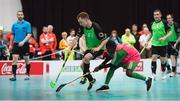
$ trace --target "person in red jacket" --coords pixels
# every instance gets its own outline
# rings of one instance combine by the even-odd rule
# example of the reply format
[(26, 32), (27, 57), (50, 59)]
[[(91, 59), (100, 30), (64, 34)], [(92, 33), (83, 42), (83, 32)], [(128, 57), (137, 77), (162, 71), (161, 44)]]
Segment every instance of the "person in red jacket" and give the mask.
[[(48, 25), (48, 33), (50, 34), (54, 41), (52, 43), (52, 47), (51, 51), (54, 52), (55, 52), (57, 45), (57, 39), (55, 33), (53, 31), (53, 26), (52, 25)], [(53, 53), (51, 56), (52, 59), (55, 59), (56, 57), (55, 53), (54, 55)]]

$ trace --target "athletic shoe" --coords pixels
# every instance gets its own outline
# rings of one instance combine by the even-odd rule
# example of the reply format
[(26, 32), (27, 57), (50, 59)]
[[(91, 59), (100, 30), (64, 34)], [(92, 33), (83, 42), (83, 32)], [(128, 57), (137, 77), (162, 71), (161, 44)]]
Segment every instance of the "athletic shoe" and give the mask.
[(105, 91), (103, 92), (109, 91), (109, 86), (105, 85), (101, 86), (100, 88), (96, 90), (96, 92), (103, 91)]
[(171, 73), (171, 69), (169, 70), (167, 70), (166, 74), (167, 74)]
[(31, 77), (27, 75), (24, 79), (25, 80), (29, 80), (30, 78)]
[(16, 77), (13, 77), (8, 80), (12, 81), (16, 81)]
[(147, 87), (147, 91), (149, 91), (151, 87), (152, 83), (152, 78), (148, 77), (147, 81), (146, 82)]
[(95, 82), (96, 82), (96, 79), (93, 79), (93, 80), (89, 82), (89, 86), (88, 86), (87, 90), (90, 90)]
[(156, 74), (153, 73), (152, 76), (153, 80), (156, 80)]
[(174, 77), (176, 74), (177, 73), (171, 72), (170, 75), (170, 77)]
[(80, 84), (85, 84), (87, 80), (87, 78), (86, 77), (82, 77), (80, 81)]

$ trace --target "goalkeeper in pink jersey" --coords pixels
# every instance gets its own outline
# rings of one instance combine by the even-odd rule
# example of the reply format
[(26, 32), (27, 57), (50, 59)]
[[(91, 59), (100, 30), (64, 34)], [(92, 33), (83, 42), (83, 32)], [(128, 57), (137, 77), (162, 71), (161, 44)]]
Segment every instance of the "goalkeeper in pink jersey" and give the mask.
[[(145, 81), (145, 82), (147, 86), (147, 91), (149, 91), (152, 82), (152, 78), (143, 76), (144, 75), (139, 74), (134, 72), (134, 70), (137, 66), (140, 61), (141, 58), (139, 52), (133, 47), (127, 45), (121, 44), (117, 44), (116, 46), (115, 42), (111, 41), (108, 41), (106, 45), (107, 51), (107, 55), (109, 56), (104, 56), (107, 58), (104, 61), (104, 62), (94, 69), (94, 72), (96, 72), (104, 68), (109, 67), (111, 67), (110, 68), (106, 77), (105, 84), (103, 86), (96, 90), (97, 91), (109, 91), (109, 87), (108, 85), (114, 73), (117, 68), (122, 67), (125, 69), (126, 69), (126, 74), (129, 78), (130, 77)], [(106, 64), (107, 62), (111, 60), (112, 58), (112, 61), (108, 64)]]

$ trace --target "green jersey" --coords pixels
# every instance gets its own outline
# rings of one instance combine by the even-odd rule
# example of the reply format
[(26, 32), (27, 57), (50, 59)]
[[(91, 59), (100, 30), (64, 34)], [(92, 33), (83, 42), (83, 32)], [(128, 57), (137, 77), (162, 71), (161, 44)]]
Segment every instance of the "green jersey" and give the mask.
[(104, 40), (106, 37), (107, 36), (103, 33), (101, 28), (97, 23), (93, 22), (92, 21), (92, 26), (89, 28), (81, 28), (81, 32), (79, 33), (80, 35), (84, 34), (85, 35), (86, 45), (88, 50), (90, 50), (90, 49), (98, 47), (101, 43), (103, 39)]
[(171, 26), (170, 24), (170, 27), (168, 31), (168, 32), (171, 31), (172, 31), (172, 34), (168, 39), (169, 42), (176, 42), (176, 41), (179, 36), (178, 29), (178, 25), (175, 21)]
[(159, 41), (159, 39), (165, 36), (166, 36), (167, 32), (166, 33), (167, 27), (168, 27), (166, 22), (161, 20), (161, 21), (156, 22), (154, 21), (151, 26), (152, 34), (152, 39), (153, 37), (152, 41), (152, 45), (155, 46), (164, 46), (168, 45), (168, 41), (167, 40), (163, 41)]

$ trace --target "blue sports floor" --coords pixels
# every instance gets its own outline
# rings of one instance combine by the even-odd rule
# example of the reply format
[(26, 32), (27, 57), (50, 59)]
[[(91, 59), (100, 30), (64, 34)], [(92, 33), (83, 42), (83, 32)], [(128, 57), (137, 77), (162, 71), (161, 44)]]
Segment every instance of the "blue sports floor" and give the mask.
[[(110, 86), (110, 91), (108, 92), (96, 92), (95, 90), (101, 86), (104, 82), (104, 79), (105, 75), (101, 77), (103, 77), (104, 78), (99, 78), (95, 75), (94, 75), (97, 80), (95, 84), (91, 90), (89, 91), (86, 90), (88, 85), (88, 82), (84, 85), (80, 85), (78, 80), (75, 82), (71, 84), (67, 85), (58, 93), (55, 92), (55, 89), (50, 88), (49, 83), (50, 85), (50, 78), (53, 78), (48, 75), (42, 76), (31, 76), (31, 79), (28, 81), (24, 81), (24, 76), (17, 76), (17, 81), (13, 82), (9, 81), (9, 76), (0, 76), (0, 100), (108, 100), (106, 101), (115, 100), (136, 100), (147, 101), (152, 100), (150, 101), (159, 100), (178, 100), (180, 101), (180, 75), (178, 74), (177, 73), (176, 77), (170, 78), (168, 78), (164, 80), (157, 80), (153, 82), (153, 85), (149, 92), (146, 91), (146, 86), (144, 82), (136, 79), (128, 78), (127, 76), (123, 75), (119, 77), (113, 78), (109, 86)], [(60, 75), (60, 80), (59, 78), (58, 84), (66, 83), (68, 81), (74, 79), (80, 75), (80, 73), (72, 75)]]

